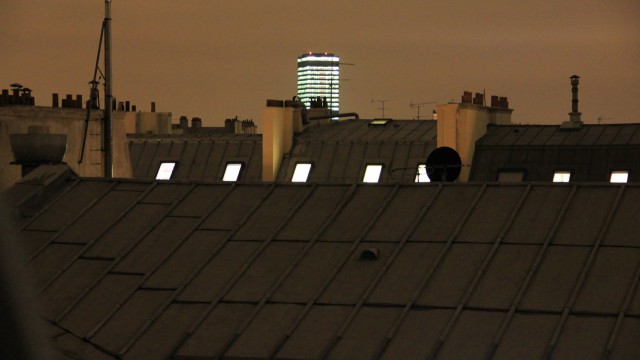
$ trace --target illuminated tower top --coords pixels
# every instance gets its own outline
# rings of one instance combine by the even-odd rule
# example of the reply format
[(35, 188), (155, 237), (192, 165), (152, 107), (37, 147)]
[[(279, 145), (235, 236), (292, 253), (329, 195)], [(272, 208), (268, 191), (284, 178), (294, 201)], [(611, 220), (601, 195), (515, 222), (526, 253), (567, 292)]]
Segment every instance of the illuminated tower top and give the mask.
[(298, 57), (297, 62), (298, 70), (298, 81), (297, 86), (298, 96), (307, 108), (315, 107), (324, 103), (335, 113), (339, 113), (339, 83), (340, 79), (339, 70), (339, 57), (331, 53), (317, 53), (309, 52)]

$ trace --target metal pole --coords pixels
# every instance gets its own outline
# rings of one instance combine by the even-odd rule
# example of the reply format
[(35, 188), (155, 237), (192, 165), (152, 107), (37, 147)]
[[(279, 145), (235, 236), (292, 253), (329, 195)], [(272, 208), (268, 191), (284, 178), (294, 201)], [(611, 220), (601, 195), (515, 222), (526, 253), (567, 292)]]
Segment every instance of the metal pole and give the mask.
[(112, 84), (111, 51), (111, 0), (105, 0), (104, 38), (105, 42), (105, 57), (104, 61), (105, 69), (105, 113), (103, 134), (104, 160), (104, 177), (108, 178), (112, 178), (112, 94)]

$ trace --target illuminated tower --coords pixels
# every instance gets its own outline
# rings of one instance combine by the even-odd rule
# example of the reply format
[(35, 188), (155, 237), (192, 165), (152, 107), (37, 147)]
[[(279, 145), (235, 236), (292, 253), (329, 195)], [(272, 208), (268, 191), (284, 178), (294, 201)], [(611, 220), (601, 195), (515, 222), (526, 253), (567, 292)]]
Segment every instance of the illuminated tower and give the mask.
[(314, 101), (319, 97), (326, 100), (329, 109), (336, 113), (339, 113), (339, 57), (331, 53), (309, 53), (299, 56), (297, 60), (298, 66), (298, 79), (297, 88), (298, 96), (309, 109)]

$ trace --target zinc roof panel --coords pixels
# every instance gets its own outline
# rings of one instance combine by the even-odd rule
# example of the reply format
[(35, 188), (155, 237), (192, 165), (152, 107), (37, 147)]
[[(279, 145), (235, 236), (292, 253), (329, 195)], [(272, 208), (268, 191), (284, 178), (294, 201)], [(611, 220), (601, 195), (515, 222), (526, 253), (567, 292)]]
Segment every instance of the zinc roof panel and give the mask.
[(598, 140), (605, 130), (605, 126), (586, 126), (588, 127), (584, 127), (582, 131), (585, 131), (586, 133), (582, 139), (580, 145), (591, 145), (595, 144), (599, 141)]
[(133, 245), (136, 240), (154, 224), (163, 217), (169, 207), (168, 205), (138, 204), (129, 211), (88, 249), (85, 255), (95, 257), (115, 258), (121, 256), (126, 249)]
[[(164, 310), (158, 319), (152, 323), (145, 333), (133, 345), (129, 351), (125, 354), (124, 359), (167, 359), (171, 358), (176, 346), (178, 345), (187, 329), (206, 308), (206, 304), (176, 304), (174, 303)], [(162, 342), (157, 340), (162, 338)]]
[(222, 352), (227, 342), (236, 331), (253, 311), (255, 305), (245, 304), (241, 304), (219, 303), (208, 315), (204, 321), (176, 352), (176, 357), (214, 357)]
[(300, 186), (294, 187), (277, 187), (261, 205), (259, 209), (248, 219), (234, 236), (234, 240), (266, 240), (273, 237), (278, 230), (289, 217), (291, 212), (310, 191), (312, 187)]
[(476, 274), (480, 266), (491, 246), (483, 244), (453, 244), (437, 267), (434, 273), (429, 280), (418, 299), (416, 304), (427, 306), (432, 306), (455, 307), (458, 303)]
[(575, 286), (589, 254), (590, 248), (583, 247), (550, 246), (546, 251), (543, 259), (525, 293), (518, 308), (525, 310), (544, 311), (562, 311), (568, 300)]
[(144, 146), (145, 146), (145, 142), (136, 142), (130, 141), (129, 144), (130, 162), (131, 160), (132, 169), (134, 169), (134, 177), (136, 177), (135, 175), (135, 171), (140, 160)]
[(570, 192), (571, 188), (567, 187), (547, 186), (533, 186), (525, 201), (508, 230), (503, 241), (505, 243), (517, 243), (540, 244), (544, 242), (557, 218), (560, 211)]
[(204, 216), (209, 209), (215, 204), (231, 189), (231, 185), (199, 185), (184, 198), (173, 210), (170, 215), (173, 216), (196, 217)]
[(105, 360), (114, 360), (116, 358), (97, 348), (84, 340), (77, 337), (69, 333), (65, 333), (50, 339), (50, 343), (55, 350), (50, 352), (49, 354), (54, 360), (62, 359), (66, 360), (72, 357), (78, 359)]
[(482, 359), (486, 357), (491, 343), (500, 326), (502, 321), (506, 314), (502, 312), (488, 312), (465, 310), (460, 315), (456, 322), (453, 326), (449, 335), (446, 339), (438, 356), (439, 358), (450, 359)]
[(617, 209), (608, 229), (603, 243), (606, 245), (617, 246), (628, 246), (640, 248), (640, 238), (637, 234), (638, 216), (640, 213), (640, 187), (633, 187), (627, 186)]
[(183, 184), (158, 183), (139, 203), (156, 204), (172, 204), (179, 200), (184, 196), (185, 196), (191, 187), (191, 185)]
[(60, 325), (73, 333), (80, 338), (84, 338), (102, 321), (113, 311), (117, 309), (124, 301), (126, 295), (133, 292), (140, 282), (141, 276), (131, 275), (108, 274), (74, 307), (72, 311), (68, 314), (60, 321)]
[(199, 142), (189, 141), (185, 143), (184, 149), (180, 157), (179, 163), (177, 164), (173, 178), (181, 180), (190, 179), (189, 175), (191, 171), (192, 166), (194, 162), (195, 156), (199, 149)]
[(612, 359), (636, 359), (640, 358), (640, 343), (638, 340), (638, 334), (640, 334), (640, 318), (633, 318), (627, 317), (623, 320), (622, 325), (614, 346), (611, 356)]
[(283, 273), (302, 249), (305, 244), (294, 242), (271, 242), (266, 248), (255, 260), (242, 276), (238, 280), (227, 294), (224, 299), (228, 301), (260, 301)]
[(412, 294), (416, 291), (420, 282), (431, 267), (435, 259), (440, 252), (443, 245), (439, 243), (406, 243), (403, 248), (382, 278), (366, 302), (374, 304), (396, 305), (401, 306), (407, 304), (411, 298)]
[(151, 179), (155, 178), (158, 170), (159, 163), (162, 159), (166, 159), (169, 155), (170, 150), (171, 146), (171, 141), (160, 141), (157, 145), (156, 151), (147, 172), (144, 177)]
[(560, 359), (566, 359), (570, 358), (581, 359), (600, 359), (607, 345), (608, 338), (615, 323), (615, 317), (599, 317), (577, 316), (569, 316), (567, 322), (553, 351), (553, 356)]
[(141, 152), (137, 162), (133, 168), (133, 174), (134, 178), (146, 178), (150, 170), (156, 151), (158, 147), (158, 142), (154, 141), (145, 141)]
[(346, 306), (335, 306), (315, 305), (311, 309), (280, 349), (275, 357), (277, 359), (316, 359), (321, 358), (325, 349), (338, 331), (340, 326), (350, 313), (353, 308)]
[(610, 145), (614, 140), (617, 136), (621, 128), (620, 126), (616, 125), (605, 125), (604, 130), (600, 136), (595, 143), (597, 145)]
[(518, 146), (525, 145), (529, 145), (538, 135), (542, 131), (543, 127), (541, 126), (527, 126), (523, 127), (518, 127), (520, 133), (520, 137), (512, 144)]
[(276, 239), (283, 240), (311, 240), (320, 231), (322, 226), (335, 211), (348, 190), (350, 186), (335, 185), (337, 186), (327, 186), (317, 187), (307, 200), (302, 205), (297, 211), (295, 215), (286, 223), (284, 228), (277, 234)]
[(578, 296), (573, 310), (581, 312), (618, 314), (621, 310), (622, 306), (633, 280), (635, 274), (640, 265), (640, 249), (616, 248), (603, 247), (600, 248), (593, 264)]
[(495, 309), (503, 309), (508, 310), (515, 298), (540, 248), (539, 246), (529, 245), (501, 245), (485, 271), (481, 279), (468, 302), (467, 305), (474, 308)]
[(145, 288), (161, 288), (163, 289), (178, 288), (195, 269), (217, 249), (218, 249), (229, 236), (229, 231), (213, 231), (197, 230), (190, 235), (154, 272), (144, 284)]
[[(525, 191), (525, 186), (488, 186), (472, 213), (465, 223), (456, 241), (467, 242), (493, 243), (502, 229), (507, 225), (507, 221), (512, 213), (518, 209), (514, 209)], [(487, 221), (488, 218), (493, 220)]]
[(355, 143), (351, 145), (349, 161), (344, 174), (344, 178), (346, 182), (358, 182), (362, 180), (360, 177), (364, 165), (364, 161), (365, 143)]
[[(355, 304), (365, 291), (388, 260), (397, 245), (385, 243), (361, 243), (352, 254), (323, 293), (317, 302), (332, 304)], [(371, 248), (376, 248), (379, 253), (379, 258), (373, 261), (360, 259), (361, 252)]]
[(399, 328), (397, 332), (382, 355), (381, 359), (389, 360), (400, 359), (424, 359), (428, 358), (431, 351), (447, 323), (453, 314), (453, 310), (433, 309), (414, 309), (409, 311)]
[(194, 156), (194, 158), (188, 177), (189, 180), (202, 180), (207, 164), (208, 160), (213, 148), (213, 142), (202, 140), (199, 143), (198, 149)]
[(221, 180), (224, 173), (224, 169), (226, 168), (227, 158), (231, 157), (237, 159), (235, 156), (239, 143), (223, 142), (213, 142), (210, 154), (206, 160), (206, 165), (204, 169), (202, 179), (209, 180)]
[(182, 140), (171, 140), (171, 145), (169, 151), (168, 156), (174, 158), (180, 158), (180, 157), (183, 153), (186, 145), (186, 141)]
[(91, 204), (91, 202), (105, 194), (112, 185), (112, 182), (94, 181), (82, 181), (65, 194), (48, 208), (46, 212), (42, 213), (32, 222), (25, 228), (29, 230), (57, 231), (73, 221), (81, 211)]
[(152, 185), (152, 183), (150, 182), (118, 182), (113, 188), (113, 190), (126, 191), (132, 191), (141, 193), (147, 190), (148, 187)]
[(37, 286), (40, 287), (46, 284), (83, 251), (83, 246), (74, 244), (54, 244), (56, 243), (47, 245), (35, 258), (30, 260), (28, 265), (30, 272), (33, 276)]
[(212, 229), (231, 230), (238, 226), (238, 222), (254, 207), (260, 203), (269, 190), (270, 186), (263, 186), (259, 185), (255, 186), (248, 185), (246, 186), (236, 186), (234, 189), (206, 220), (200, 226), (201, 229)]
[(127, 254), (116, 266), (116, 271), (136, 273), (146, 273), (152, 271), (170, 255), (178, 245), (184, 241), (191, 232), (193, 232), (198, 220), (191, 218), (166, 217), (154, 227), (152, 231)]
[(463, 216), (481, 188), (480, 186), (466, 186), (462, 187), (452, 186), (444, 186), (435, 201), (409, 239), (415, 241), (423, 241), (442, 242), (447, 241), (455, 229), (459, 226)]
[(333, 158), (332, 158), (327, 180), (331, 182), (335, 182), (344, 181), (345, 177), (346, 168), (350, 158), (351, 143), (342, 142), (337, 144)]
[(127, 208), (131, 206), (140, 195), (138, 192), (126, 191), (111, 191), (67, 228), (64, 231), (56, 240), (58, 242), (66, 242), (87, 243), (93, 241), (109, 227)]
[(362, 307), (349, 327), (329, 354), (329, 358), (344, 359), (373, 359), (382, 343), (385, 336), (393, 324), (394, 320), (400, 315), (401, 308), (378, 308), (377, 307)]
[(220, 252), (215, 255), (189, 284), (185, 288), (177, 299), (184, 301), (211, 301), (215, 298), (222, 295), (220, 293), (231, 279), (257, 249), (261, 243), (255, 242), (248, 242), (234, 241), (227, 242)]
[(17, 236), (19, 240), (19, 245), (27, 258), (33, 255), (41, 248), (50, 241), (50, 240), (55, 234), (55, 232), (43, 231), (34, 231), (24, 230), (19, 232)]
[(417, 217), (422, 209), (435, 194), (438, 188), (434, 186), (417, 186), (413, 187), (401, 187), (392, 200), (364, 238), (369, 241), (400, 241), (410, 229), (410, 226), (415, 222)]
[(487, 132), (482, 137), (477, 140), (476, 144), (481, 145), (485, 145), (490, 146), (499, 144), (504, 137), (508, 135), (512, 131), (512, 127), (502, 126), (487, 126)]
[(85, 289), (98, 279), (100, 274), (105, 271), (112, 261), (94, 260), (78, 259), (67, 269), (49, 286), (38, 296), (44, 305), (43, 312), (46, 319), (55, 320), (66, 308), (72, 304)]
[(171, 291), (147, 290), (138, 290), (121, 306), (118, 309), (113, 316), (109, 318), (91, 338), (92, 342), (108, 350), (113, 353), (119, 353), (124, 346), (136, 333), (152, 316), (171, 294)]
[(545, 126), (530, 143), (530, 145), (546, 145), (550, 138), (558, 131), (558, 127), (554, 126)]
[(318, 163), (315, 163), (312, 175), (313, 177), (313, 181), (320, 181), (318, 180), (326, 181), (330, 178), (328, 178), (333, 162), (333, 159), (338, 145), (334, 142), (323, 142), (319, 156), (316, 158)]
[(333, 241), (353, 241), (361, 234), (365, 227), (372, 220), (371, 218), (383, 203), (388, 194), (393, 188), (389, 186), (376, 186), (360, 185), (358, 191), (356, 191), (351, 199), (342, 210), (339, 215), (324, 232), (320, 238)]
[(272, 296), (271, 300), (279, 302), (292, 303), (305, 303), (311, 301), (313, 297), (321, 290), (321, 286), (325, 281), (338, 262), (346, 256), (351, 245), (346, 243), (324, 242), (316, 242), (310, 249), (278, 288)]
[(234, 358), (245, 358), (264, 359), (268, 358), (275, 352), (280, 341), (285, 335), (286, 331), (304, 307), (303, 305), (283, 304), (266, 304), (246, 330), (242, 333), (225, 354), (225, 357)]
[(502, 339), (498, 345), (495, 354), (493, 358), (497, 360), (524, 359), (542, 359), (560, 317), (556, 315), (516, 313), (507, 328)]
[(599, 233), (610, 210), (619, 189), (618, 187), (604, 186), (579, 186), (568, 208), (565, 216), (553, 240), (553, 244), (582, 245), (593, 245)]

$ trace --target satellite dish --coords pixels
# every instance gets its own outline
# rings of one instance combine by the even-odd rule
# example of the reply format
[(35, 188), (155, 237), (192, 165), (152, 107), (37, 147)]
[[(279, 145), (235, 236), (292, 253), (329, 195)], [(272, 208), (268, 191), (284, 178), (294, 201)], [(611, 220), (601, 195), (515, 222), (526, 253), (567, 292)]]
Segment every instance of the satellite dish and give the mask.
[(453, 149), (449, 147), (439, 147), (430, 153), (426, 161), (426, 172), (431, 182), (453, 182), (459, 177), (461, 170), (461, 159), (458, 153)]

